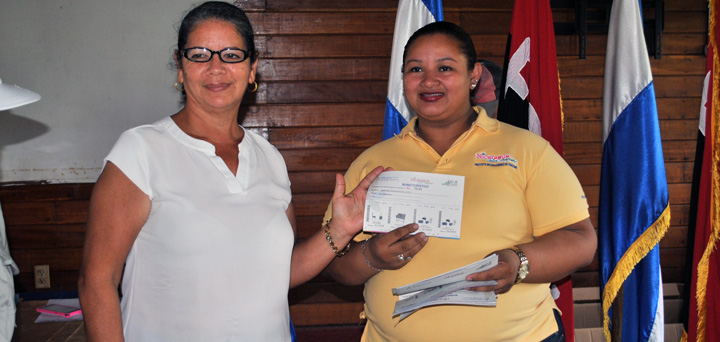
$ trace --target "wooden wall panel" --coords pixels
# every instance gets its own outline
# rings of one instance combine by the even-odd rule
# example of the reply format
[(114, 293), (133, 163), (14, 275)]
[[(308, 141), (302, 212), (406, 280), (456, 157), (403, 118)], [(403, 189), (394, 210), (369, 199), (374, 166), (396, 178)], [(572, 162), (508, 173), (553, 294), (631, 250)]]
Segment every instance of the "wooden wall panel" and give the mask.
[[(298, 236), (304, 238), (318, 232), (334, 186), (334, 173), (342, 173), (363, 150), (381, 139), (390, 54), (397, 1), (373, 0), (238, 0), (253, 23), (260, 56), (257, 92), (246, 96), (241, 109), (244, 125), (276, 145), (285, 158), (291, 179), (298, 226)], [(707, 7), (705, 0), (666, 0), (666, 16), (661, 59), (651, 59), (671, 200), (671, 226), (660, 245), (664, 282), (680, 282), (685, 268), (689, 196), (702, 85), (704, 75)], [(51, 291), (75, 290), (92, 184), (1, 184), (0, 201), (4, 212), (11, 252), (22, 268), (15, 280), (18, 292), (33, 291), (32, 265), (48, 263), (51, 267)], [(602, 147), (602, 97), (606, 34), (592, 31), (587, 38), (587, 59), (578, 59), (578, 38), (573, 35), (556, 35), (558, 62), (565, 119), (565, 158), (577, 174), (588, 196), (592, 223), (597, 226), (598, 201)], [(346, 287), (320, 276), (290, 292), (291, 312), (296, 325), (357, 324), (362, 306), (362, 287)], [(445, 0), (445, 19), (460, 24), (471, 34), (479, 57), (503, 64), (513, 1)], [(598, 259), (573, 275), (575, 286), (598, 286)], [(554, 13), (557, 22), (574, 20), (573, 10), (557, 9)]]

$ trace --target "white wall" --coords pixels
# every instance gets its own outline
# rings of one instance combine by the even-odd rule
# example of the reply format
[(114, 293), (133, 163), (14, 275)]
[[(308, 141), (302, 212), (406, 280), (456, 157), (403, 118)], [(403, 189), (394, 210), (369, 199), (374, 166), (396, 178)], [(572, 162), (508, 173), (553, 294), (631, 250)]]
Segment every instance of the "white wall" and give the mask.
[(199, 0), (0, 0), (0, 77), (5, 84), (16, 84), (39, 93), (43, 98), (38, 102), (7, 111), (0, 111), (0, 182), (46, 181), (55, 182), (94, 182), (98, 177), (104, 158), (120, 134), (128, 128), (155, 121), (180, 109), (179, 95), (173, 87), (177, 77), (170, 65), (177, 29), (183, 15)]

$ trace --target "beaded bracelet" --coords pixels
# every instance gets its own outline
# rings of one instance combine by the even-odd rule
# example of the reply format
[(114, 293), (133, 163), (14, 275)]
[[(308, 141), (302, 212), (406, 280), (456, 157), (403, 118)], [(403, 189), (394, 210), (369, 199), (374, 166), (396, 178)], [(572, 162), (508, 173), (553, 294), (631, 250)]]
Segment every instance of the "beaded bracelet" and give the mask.
[(361, 246), (362, 253), (366, 264), (369, 268), (373, 269), (374, 271), (381, 272), (384, 270), (379, 268), (378, 268), (371, 264), (371, 263), (367, 257), (366, 254), (365, 249), (366, 251), (366, 245), (369, 239), (369, 238), (365, 240), (364, 240)]
[(335, 245), (330, 234), (330, 228), (329, 226), (330, 220), (325, 223), (324, 228), (325, 236), (332, 250), (335, 254), (337, 257), (341, 257), (345, 255), (349, 252), (351, 245), (350, 241), (348, 243), (344, 250), (340, 251)]

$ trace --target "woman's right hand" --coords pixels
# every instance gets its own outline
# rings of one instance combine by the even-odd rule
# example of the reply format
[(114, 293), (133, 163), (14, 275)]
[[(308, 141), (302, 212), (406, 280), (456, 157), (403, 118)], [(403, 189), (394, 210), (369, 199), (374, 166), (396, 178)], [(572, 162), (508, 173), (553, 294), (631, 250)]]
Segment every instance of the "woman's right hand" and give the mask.
[(366, 249), (367, 249), (366, 257), (373, 266), (382, 269), (390, 269), (392, 270), (401, 268), (410, 262), (425, 245), (428, 239), (424, 232), (413, 235), (410, 234), (419, 228), (416, 223), (412, 223), (394, 230), (390, 232), (376, 235), (367, 241)]

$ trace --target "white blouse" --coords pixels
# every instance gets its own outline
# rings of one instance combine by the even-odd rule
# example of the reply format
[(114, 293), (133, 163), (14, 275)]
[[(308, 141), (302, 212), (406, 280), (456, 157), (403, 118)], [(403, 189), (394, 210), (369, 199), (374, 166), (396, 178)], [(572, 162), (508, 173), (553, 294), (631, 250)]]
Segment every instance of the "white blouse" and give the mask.
[(290, 183), (284, 161), (278, 150), (260, 136), (247, 130), (239, 148), (239, 165), (236, 177), (216, 154), (213, 144), (188, 136), (168, 117), (153, 124), (136, 127), (123, 133), (106, 159), (114, 164), (150, 198), (152, 203), (150, 213), (127, 257), (122, 283), (121, 308), (126, 341), (290, 341), (288, 304), (287, 299), (290, 277), (290, 264), (294, 238), (286, 212), (291, 199)]

